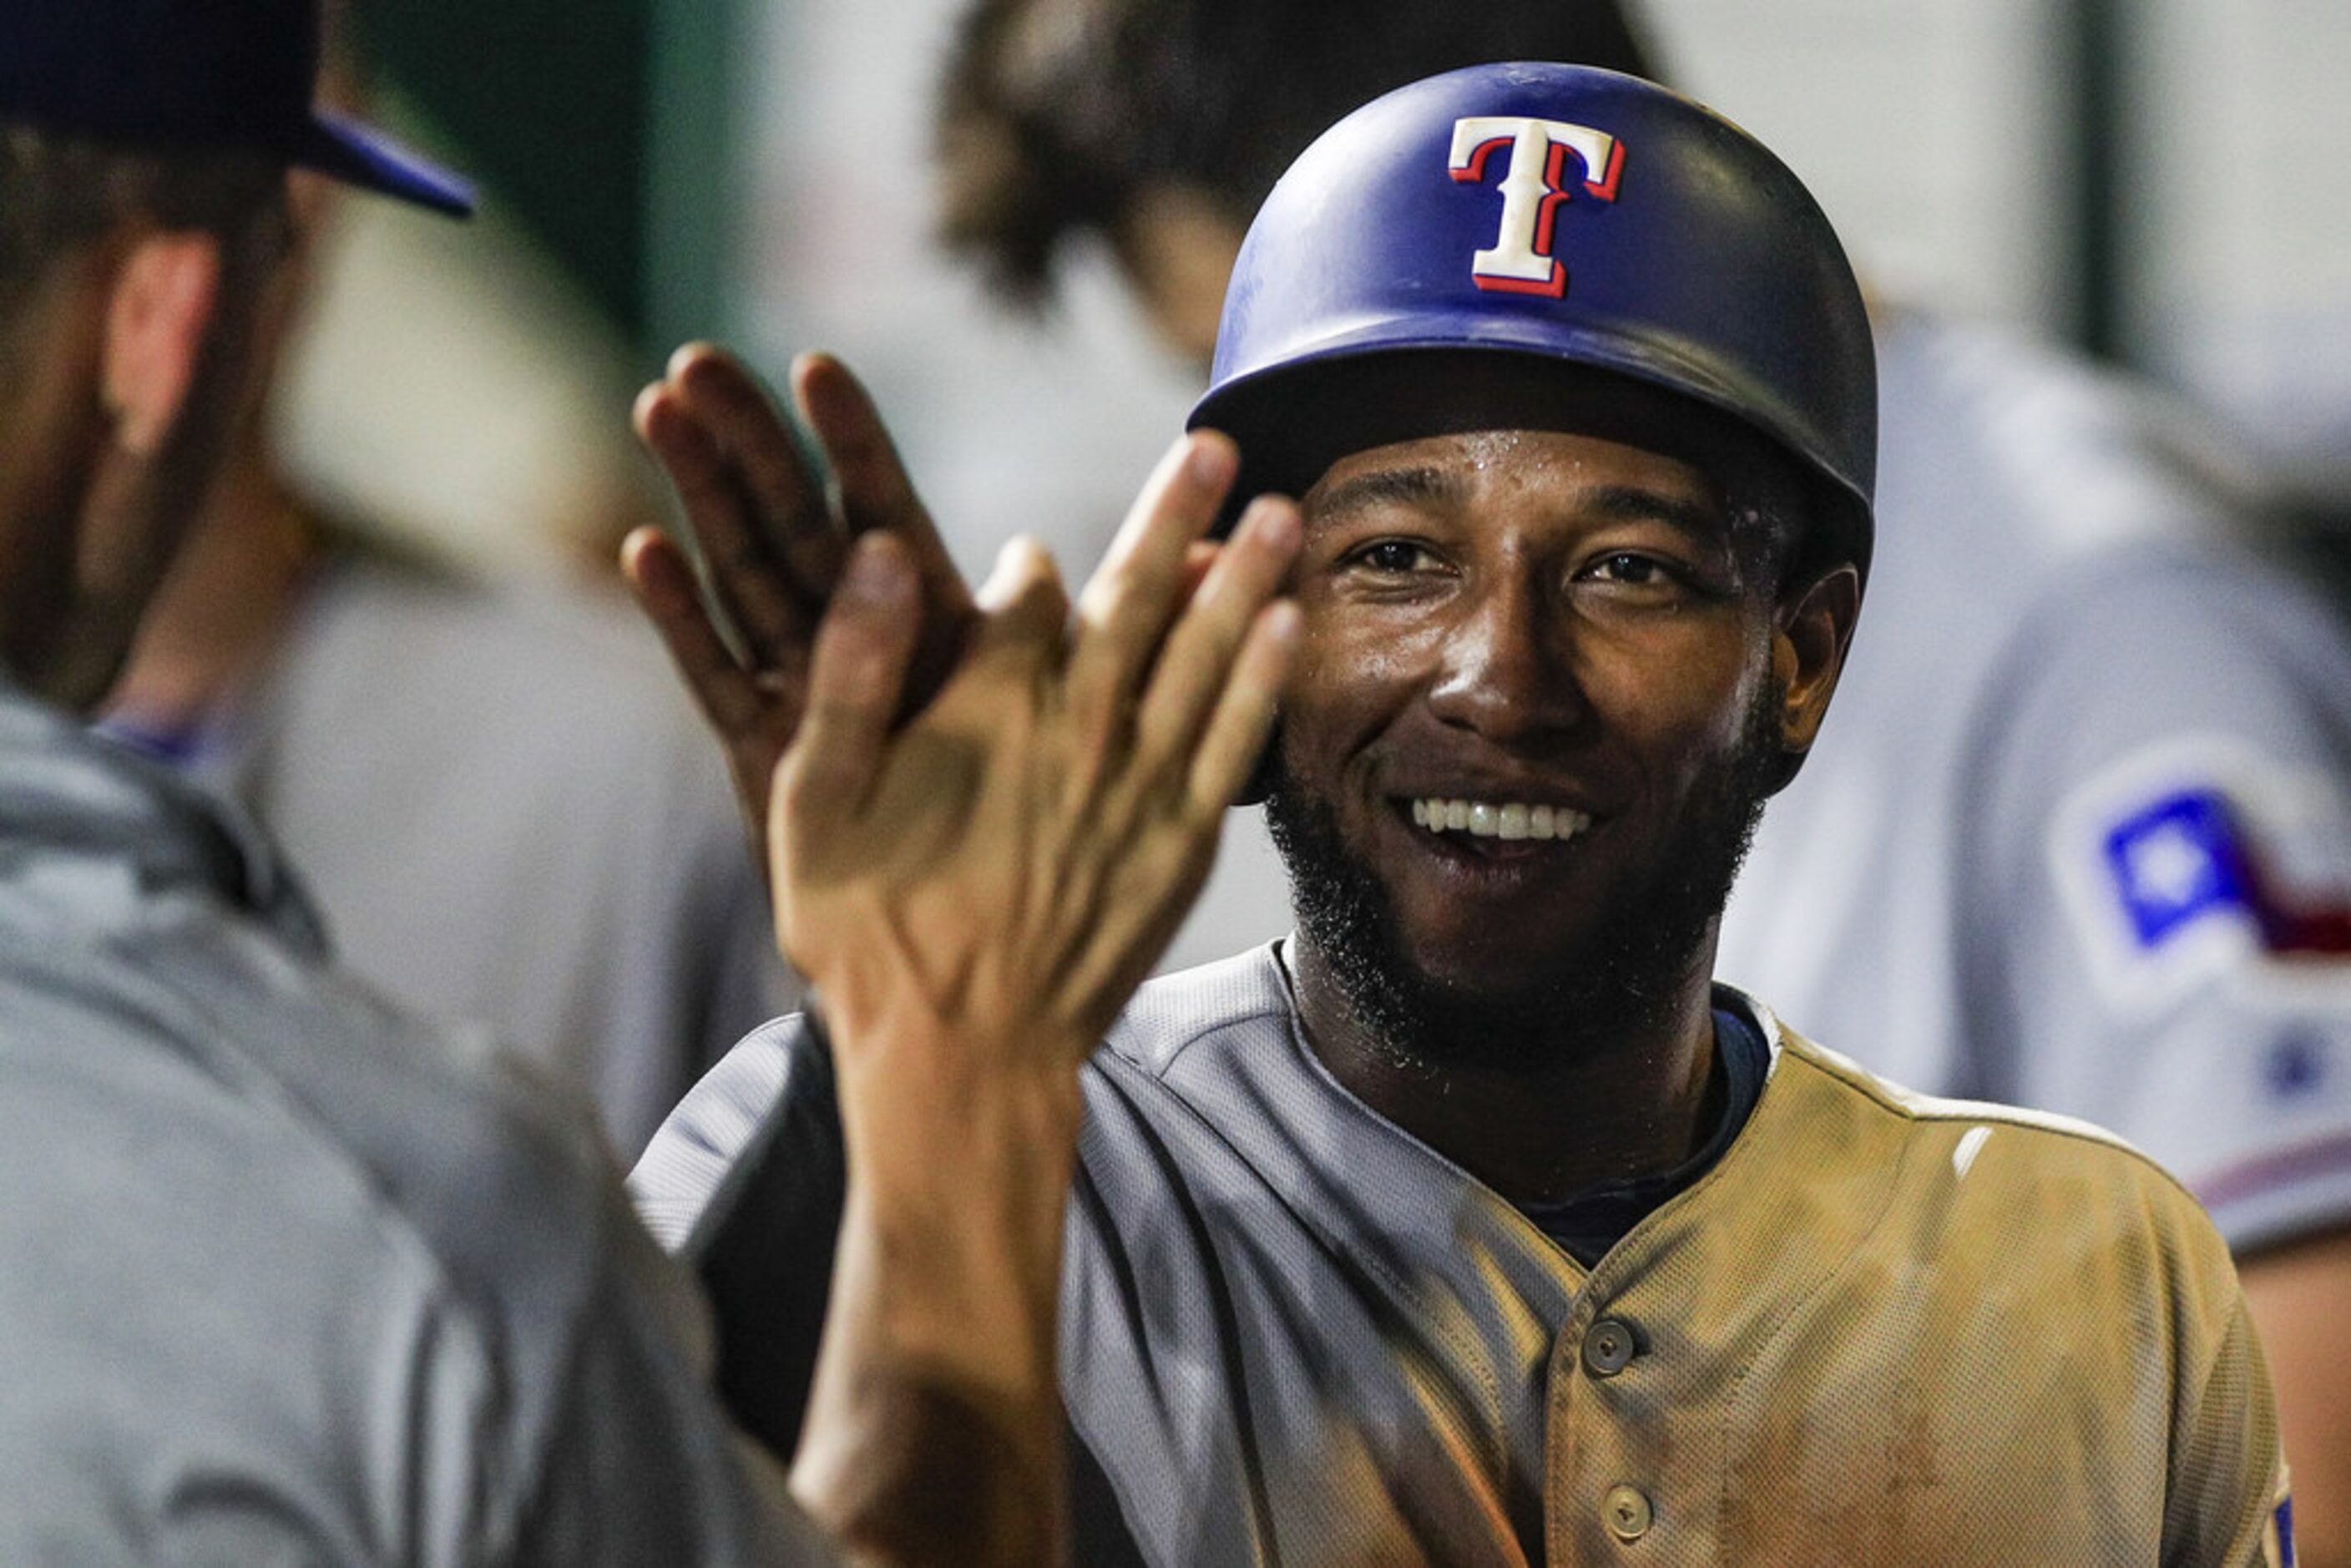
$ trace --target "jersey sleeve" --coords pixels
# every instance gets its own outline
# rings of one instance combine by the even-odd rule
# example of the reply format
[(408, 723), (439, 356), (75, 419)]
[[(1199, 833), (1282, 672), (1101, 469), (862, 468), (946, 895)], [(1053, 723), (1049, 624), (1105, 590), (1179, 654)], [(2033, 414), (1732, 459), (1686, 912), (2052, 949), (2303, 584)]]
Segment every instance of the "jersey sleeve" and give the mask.
[(2052, 596), (1984, 713), (1973, 787), (1965, 791), (1960, 940), (1971, 968), (1960, 989), (1974, 1037), (2010, 1042), (1981, 1074), (1991, 1096), (2064, 1110), (2107, 1125), (2183, 1177), (2239, 1252), (2351, 1222), (2351, 647), (2329, 608), (2236, 558), (2182, 549), (2125, 579), (2083, 583)]
[(778, 1455), (796, 1448), (821, 1336), (845, 1190), (846, 1167), (831, 1060), (819, 1030), (799, 1014), (757, 1030), (726, 1056), (681, 1103), (653, 1140), (629, 1178), (632, 1196), (653, 1237), (693, 1269), (709, 1299), (716, 1336), (716, 1387), (732, 1419)]

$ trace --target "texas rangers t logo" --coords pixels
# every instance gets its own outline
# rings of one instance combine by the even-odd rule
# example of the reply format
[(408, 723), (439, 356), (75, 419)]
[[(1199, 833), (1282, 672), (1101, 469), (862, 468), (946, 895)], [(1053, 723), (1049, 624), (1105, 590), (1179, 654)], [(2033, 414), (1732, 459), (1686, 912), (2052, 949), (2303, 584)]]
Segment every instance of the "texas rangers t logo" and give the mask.
[(1471, 269), (1475, 284), (1481, 289), (1562, 297), (1567, 284), (1566, 268), (1552, 255), (1555, 210), (1571, 197), (1562, 180), (1565, 154), (1573, 150), (1582, 161), (1584, 190), (1602, 201), (1614, 201), (1624, 160), (1624, 148), (1611, 134), (1583, 126), (1529, 117), (1465, 117), (1456, 121), (1449, 164), (1454, 181), (1482, 183), (1488, 157), (1497, 146), (1510, 145), (1510, 169), (1500, 186), (1503, 201), (1499, 237), (1493, 247), (1474, 252)]

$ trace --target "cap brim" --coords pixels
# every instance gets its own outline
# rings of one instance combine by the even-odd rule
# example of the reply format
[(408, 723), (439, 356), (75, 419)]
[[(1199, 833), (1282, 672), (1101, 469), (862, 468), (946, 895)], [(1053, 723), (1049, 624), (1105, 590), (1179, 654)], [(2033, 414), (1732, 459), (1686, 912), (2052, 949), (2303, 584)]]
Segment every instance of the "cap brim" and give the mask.
[(419, 157), (371, 129), (321, 110), (315, 112), (290, 162), (342, 182), (455, 216), (469, 216), (475, 209), (475, 193), (472, 183)]

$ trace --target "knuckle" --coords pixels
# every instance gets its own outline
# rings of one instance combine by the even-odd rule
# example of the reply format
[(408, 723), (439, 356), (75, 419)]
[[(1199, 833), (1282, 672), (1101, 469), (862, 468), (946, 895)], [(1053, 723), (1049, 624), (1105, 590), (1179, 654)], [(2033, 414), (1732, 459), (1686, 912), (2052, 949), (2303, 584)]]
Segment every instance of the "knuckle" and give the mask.
[(840, 803), (852, 796), (862, 776), (846, 758), (826, 747), (804, 756), (788, 785), (779, 780), (778, 794), (789, 821), (810, 829), (820, 827), (836, 813)]
[(1083, 755), (1107, 760), (1122, 751), (1130, 716), (1117, 692), (1094, 670), (1081, 669), (1063, 689), (1063, 703), (1079, 747)]
[(787, 824), (805, 821), (817, 800), (811, 780), (810, 747), (815, 737), (804, 731), (799, 743), (788, 749), (773, 778), (772, 798), (774, 810)]

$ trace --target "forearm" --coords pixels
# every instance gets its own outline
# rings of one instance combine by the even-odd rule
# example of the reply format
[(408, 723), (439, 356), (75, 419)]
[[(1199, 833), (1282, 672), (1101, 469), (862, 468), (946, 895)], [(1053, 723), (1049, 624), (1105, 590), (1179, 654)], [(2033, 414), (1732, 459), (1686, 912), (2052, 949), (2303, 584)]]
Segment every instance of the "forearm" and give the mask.
[[(1072, 1072), (1066, 1086), (1002, 1085), (975, 1096), (893, 1096), (882, 1124), (849, 1122), (850, 1176), (827, 1328), (791, 1484), (801, 1503), (861, 1560), (882, 1563), (943, 1561), (1033, 1565), (1061, 1557), (1061, 1417), (1053, 1356), (1063, 1210), (1074, 1162), (1078, 1102)], [(931, 1101), (946, 1113), (929, 1125), (914, 1125), (902, 1112)]]

